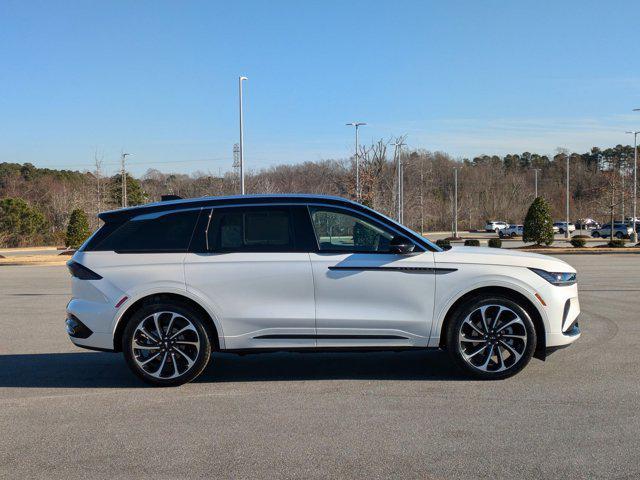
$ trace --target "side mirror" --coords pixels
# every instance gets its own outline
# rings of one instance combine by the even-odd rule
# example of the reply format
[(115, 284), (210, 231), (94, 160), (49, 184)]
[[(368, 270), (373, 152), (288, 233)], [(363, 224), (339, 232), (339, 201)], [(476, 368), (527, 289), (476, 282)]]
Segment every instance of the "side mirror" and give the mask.
[(405, 237), (401, 236), (394, 236), (391, 240), (389, 246), (391, 253), (400, 254), (407, 254), (411, 253), (415, 249), (415, 245), (412, 241)]

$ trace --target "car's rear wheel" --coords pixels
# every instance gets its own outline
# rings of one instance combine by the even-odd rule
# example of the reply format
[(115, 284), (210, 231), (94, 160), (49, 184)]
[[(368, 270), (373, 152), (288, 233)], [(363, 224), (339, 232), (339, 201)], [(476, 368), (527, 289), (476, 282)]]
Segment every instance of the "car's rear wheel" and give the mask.
[(619, 239), (622, 239), (624, 235), (623, 234), (622, 232), (616, 232), (614, 236)]
[(593, 232), (592, 233), (592, 237), (595, 238), (599, 238), (600, 236), (599, 232), (595, 231)]
[(519, 372), (527, 365), (534, 353), (536, 344), (536, 334), (534, 325), (526, 310), (508, 297), (493, 296), (489, 298), (474, 298), (458, 308), (447, 331), (447, 348), (454, 361), (463, 369), (474, 376), (485, 379), (499, 379), (511, 376)]
[(210, 359), (212, 347), (209, 330), (206, 321), (200, 313), (186, 305), (159, 302), (145, 305), (133, 314), (124, 330), (122, 350), (128, 365), (137, 376), (146, 382), (155, 386), (177, 386), (191, 381), (198, 377), (206, 367)]

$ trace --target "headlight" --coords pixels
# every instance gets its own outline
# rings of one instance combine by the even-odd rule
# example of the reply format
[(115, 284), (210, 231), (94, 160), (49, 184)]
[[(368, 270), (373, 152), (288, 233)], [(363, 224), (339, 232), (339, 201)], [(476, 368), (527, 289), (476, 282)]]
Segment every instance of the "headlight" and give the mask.
[(537, 274), (546, 280), (550, 283), (557, 286), (562, 286), (571, 285), (575, 284), (577, 280), (576, 273), (562, 272), (548, 272), (544, 270), (540, 269), (530, 268), (530, 270)]

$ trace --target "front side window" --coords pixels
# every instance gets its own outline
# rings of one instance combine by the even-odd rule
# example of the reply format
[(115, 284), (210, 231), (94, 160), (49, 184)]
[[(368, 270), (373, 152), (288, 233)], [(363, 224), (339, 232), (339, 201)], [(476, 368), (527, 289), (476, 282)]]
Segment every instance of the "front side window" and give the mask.
[(343, 251), (350, 252), (370, 252), (385, 253), (390, 251), (390, 242), (395, 235), (383, 229), (371, 221), (342, 210), (325, 207), (309, 207), (313, 226), (318, 246), (320, 251), (333, 252)]
[(289, 209), (285, 207), (250, 207), (242, 208), (213, 209), (206, 234), (208, 250), (215, 252), (285, 252), (294, 250), (293, 226)]
[(90, 250), (101, 251), (114, 251), (120, 253), (154, 253), (187, 252), (200, 210), (190, 210), (144, 214), (131, 218), (113, 230), (114, 231)]

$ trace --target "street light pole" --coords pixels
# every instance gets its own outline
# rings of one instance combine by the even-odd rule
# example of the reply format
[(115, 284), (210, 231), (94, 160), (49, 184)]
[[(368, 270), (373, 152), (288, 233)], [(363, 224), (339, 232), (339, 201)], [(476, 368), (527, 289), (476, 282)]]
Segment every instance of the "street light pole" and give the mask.
[(392, 144), (394, 147), (394, 162), (396, 163), (397, 175), (397, 219), (399, 223), (403, 223), (404, 190), (404, 180), (401, 148), (405, 145), (401, 137)]
[(534, 184), (535, 198), (539, 197), (538, 196), (538, 173), (539, 169), (534, 169)]
[(121, 190), (121, 204), (122, 208), (127, 208), (127, 191), (126, 174), (126, 170), (125, 165), (126, 157), (130, 155), (129, 153), (124, 153), (124, 151), (121, 155), (121, 183), (122, 181)]
[(636, 243), (638, 242), (638, 235), (636, 230), (637, 202), (637, 164), (638, 154), (637, 141), (637, 137), (640, 131), (629, 131), (625, 133), (634, 134), (634, 161), (633, 184), (633, 194), (632, 213), (633, 217), (632, 224), (633, 230), (631, 236), (631, 242)]
[(359, 152), (358, 154), (359, 142), (358, 135), (359, 127), (361, 126), (368, 125), (364, 122), (352, 122), (345, 124), (348, 126), (355, 126), (355, 151), (356, 173), (356, 200), (360, 201), (360, 188), (359, 167)]
[(566, 240), (570, 237), (569, 226), (569, 168), (570, 154), (566, 152), (566, 216), (565, 235)]
[(458, 239), (458, 168), (454, 166), (454, 229), (453, 236)]
[(245, 172), (244, 165), (243, 132), (243, 90), (242, 85), (244, 80), (248, 80), (248, 78), (240, 75), (239, 80), (239, 161), (240, 185), (241, 195), (245, 195), (245, 180), (244, 176)]

